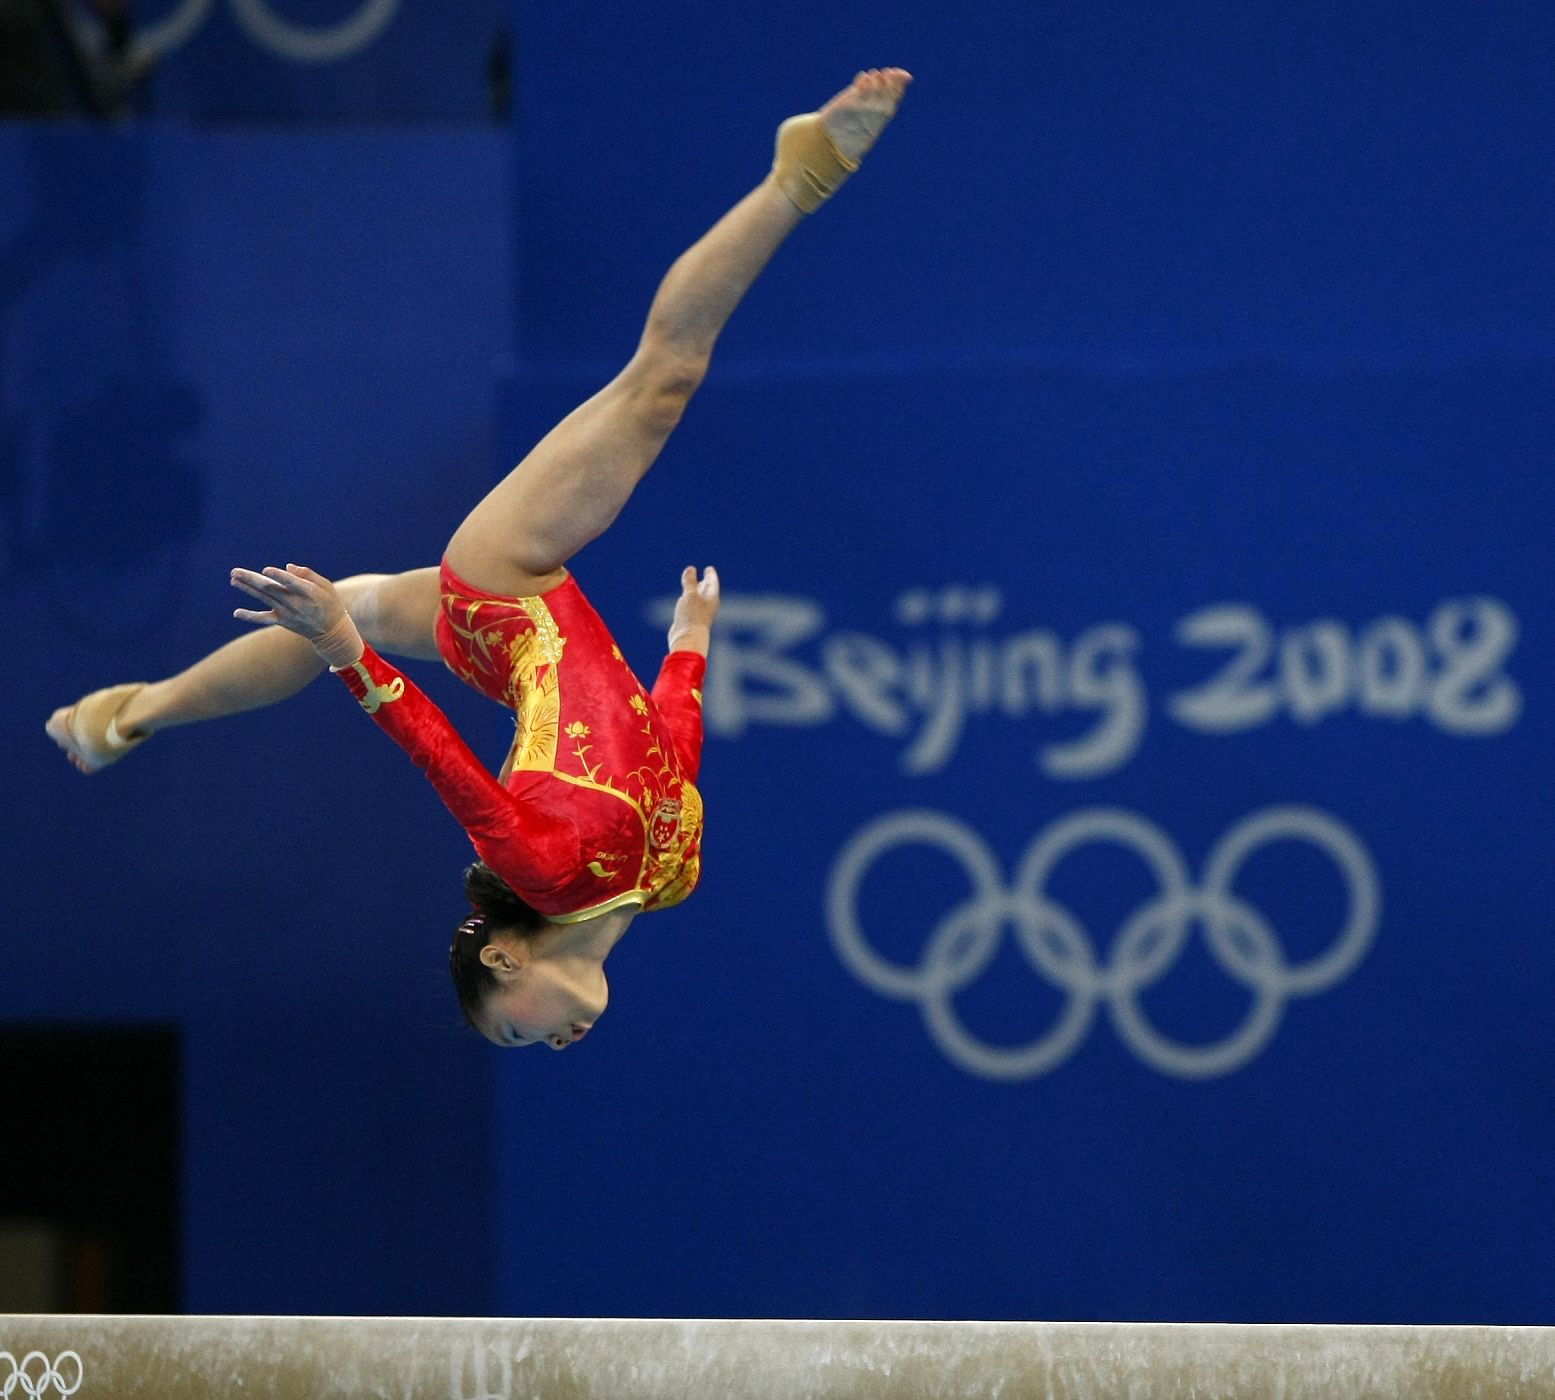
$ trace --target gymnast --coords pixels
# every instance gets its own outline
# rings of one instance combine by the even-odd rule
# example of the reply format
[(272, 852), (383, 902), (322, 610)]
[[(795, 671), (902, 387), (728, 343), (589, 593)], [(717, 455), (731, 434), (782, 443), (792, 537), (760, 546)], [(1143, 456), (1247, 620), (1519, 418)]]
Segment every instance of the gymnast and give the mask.
[[(327, 666), (421, 769), (466, 831), (479, 858), (464, 874), (472, 911), (455, 932), (449, 962), (465, 1019), (496, 1045), (568, 1047), (587, 1034), (607, 1005), (604, 960), (639, 912), (666, 908), (688, 897), (699, 877), (703, 803), (695, 787), (702, 739), (700, 686), (720, 592), (716, 570), (684, 569), (662, 669), (650, 694), (637, 679), (565, 564), (612, 523), (661, 450), (707, 370), (714, 342), (742, 297), (786, 237), (852, 173), (894, 114), (911, 78), (900, 68), (865, 71), (821, 109), (781, 124), (771, 173), (673, 265), (658, 289), (634, 357), (613, 381), (566, 417), (469, 513), (448, 544), (440, 567), (331, 581), (303, 565), (232, 570), (231, 583), (262, 605), (233, 615), (258, 627), (168, 680), (111, 686), (54, 712), (45, 728), (79, 770), (91, 774), (119, 760), (160, 730), (274, 704), (300, 691)], [(497, 778), (478, 761), (439, 709), (385, 657), (443, 660), (458, 677), (515, 713), (515, 739)]]

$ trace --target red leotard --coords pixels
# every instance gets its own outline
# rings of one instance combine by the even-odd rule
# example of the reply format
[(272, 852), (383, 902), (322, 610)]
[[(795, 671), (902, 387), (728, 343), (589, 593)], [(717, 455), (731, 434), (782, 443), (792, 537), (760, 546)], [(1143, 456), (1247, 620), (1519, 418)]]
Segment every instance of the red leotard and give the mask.
[(448, 667), (468, 684), (514, 711), (516, 735), (500, 781), (479, 762), (442, 712), (392, 664), (367, 647), (360, 662), (338, 673), (368, 712), (424, 771), (485, 862), (529, 904), (554, 922), (567, 922), (631, 904), (649, 911), (679, 903), (699, 879), (702, 802), (695, 786), (702, 740), (701, 693), (705, 659), (692, 651), (668, 654), (650, 696), (634, 676), (610, 634), (572, 576), (542, 596), (515, 598), (484, 593), (459, 578), (444, 560), (436, 643)]

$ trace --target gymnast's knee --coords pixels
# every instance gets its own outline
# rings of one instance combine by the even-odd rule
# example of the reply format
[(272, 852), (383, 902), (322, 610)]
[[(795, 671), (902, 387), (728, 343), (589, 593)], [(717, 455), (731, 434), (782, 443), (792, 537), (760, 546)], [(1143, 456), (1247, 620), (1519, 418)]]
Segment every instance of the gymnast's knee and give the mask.
[(706, 376), (709, 360), (708, 354), (645, 338), (628, 371), (637, 412), (649, 431), (667, 434), (679, 421), (687, 406)]

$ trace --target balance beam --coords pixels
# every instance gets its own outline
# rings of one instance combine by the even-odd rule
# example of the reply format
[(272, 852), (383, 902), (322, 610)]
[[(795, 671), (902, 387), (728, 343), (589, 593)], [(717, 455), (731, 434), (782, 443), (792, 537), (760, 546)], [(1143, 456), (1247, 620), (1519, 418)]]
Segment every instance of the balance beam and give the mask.
[(1555, 1328), (1177, 1324), (671, 1320), (0, 1316), (0, 1394), (11, 1400), (192, 1400), (210, 1397), (287, 1400), (751, 1400), (1175, 1400), (1506, 1400), (1510, 1397), (1555, 1397)]

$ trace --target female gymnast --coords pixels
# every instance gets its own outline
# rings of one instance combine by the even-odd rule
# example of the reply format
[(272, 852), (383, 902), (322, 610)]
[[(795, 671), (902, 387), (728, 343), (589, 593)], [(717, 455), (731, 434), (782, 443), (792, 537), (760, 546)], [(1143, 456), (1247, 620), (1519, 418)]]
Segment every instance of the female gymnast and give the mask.
[[(716, 571), (684, 570), (664, 663), (651, 694), (642, 687), (565, 565), (572, 555), (607, 529), (660, 452), (707, 370), (714, 342), (744, 294), (788, 234), (850, 175), (894, 114), (911, 78), (903, 69), (863, 71), (824, 107), (781, 124), (771, 173), (674, 264), (658, 288), (634, 357), (611, 383), (565, 418), (472, 511), (450, 539), (440, 567), (332, 581), (302, 565), (232, 570), (231, 582), (263, 606), (234, 612), (262, 630), (237, 639), (173, 678), (99, 690), (51, 715), (45, 730), (82, 772), (97, 772), (162, 730), (273, 704), (297, 692), (328, 666), (427, 775), (481, 857), (464, 875), (472, 912), (455, 934), (449, 960), (464, 1015), (473, 1027), (496, 1045), (565, 1047), (584, 1037), (607, 1006), (604, 960), (638, 913), (678, 904), (698, 882), (702, 803), (695, 786), (701, 747), (700, 686), (720, 589)], [(384, 655), (443, 660), (458, 677), (515, 712), (515, 739), (498, 777), (483, 768), (443, 715)]]

